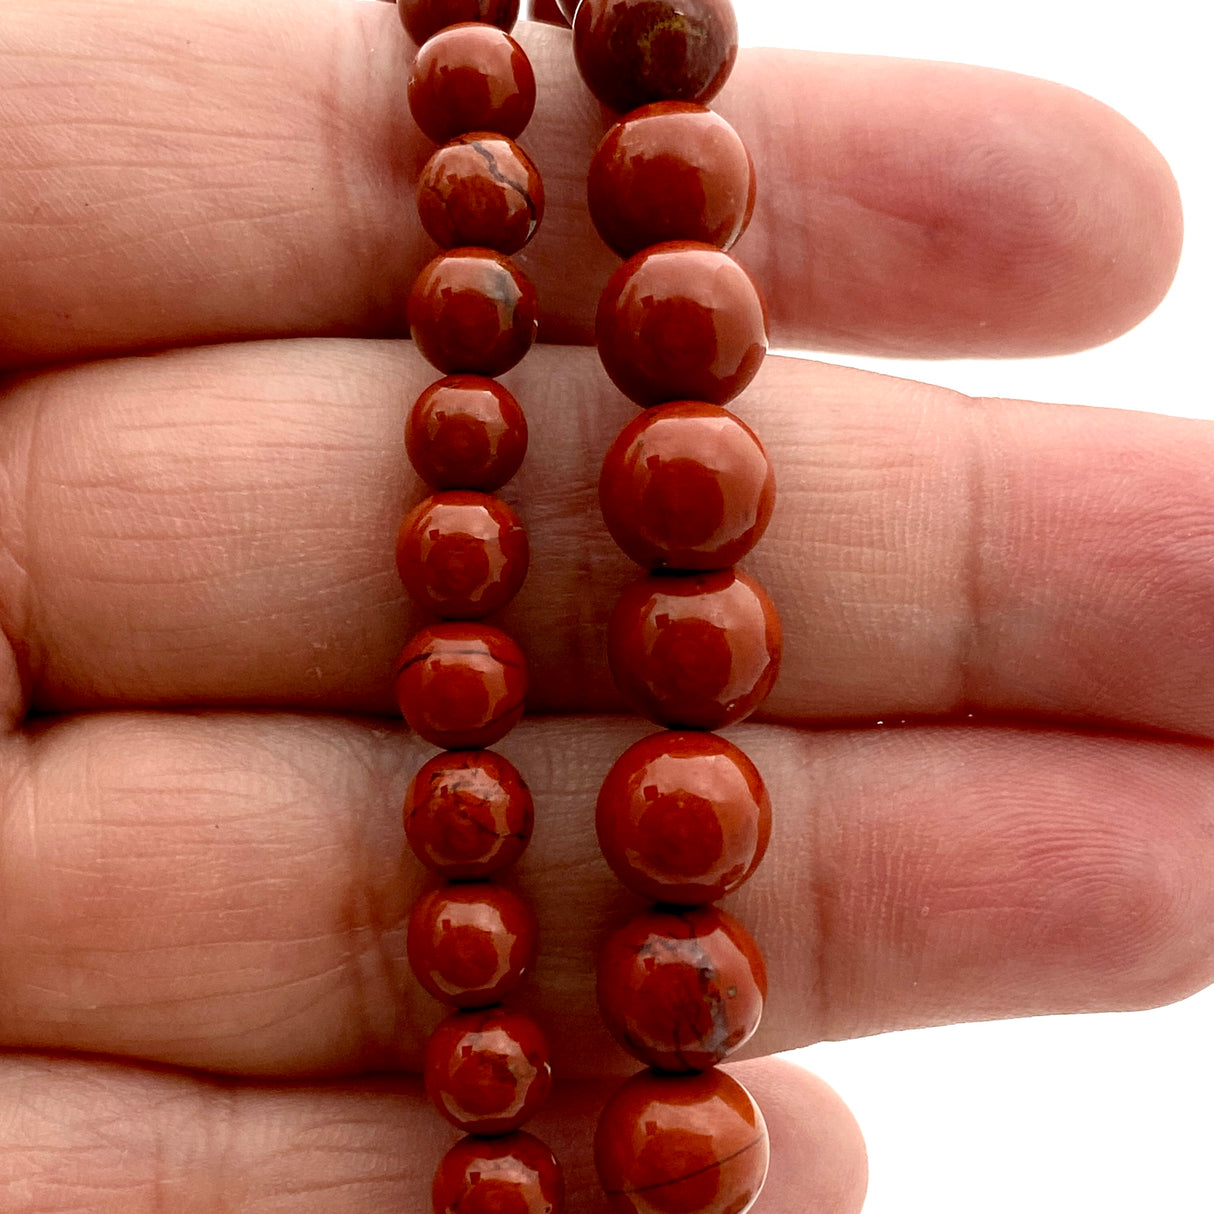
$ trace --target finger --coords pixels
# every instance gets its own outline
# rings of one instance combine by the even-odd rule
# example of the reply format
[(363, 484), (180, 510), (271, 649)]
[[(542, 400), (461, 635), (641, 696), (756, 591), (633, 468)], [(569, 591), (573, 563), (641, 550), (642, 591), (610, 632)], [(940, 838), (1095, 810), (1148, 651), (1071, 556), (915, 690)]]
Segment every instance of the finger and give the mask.
[[(8, 100), (0, 163), (7, 190), (0, 222), (0, 363), (19, 365), (141, 348), (256, 336), (400, 332), (406, 288), (435, 248), (420, 234), (411, 197), (428, 149), (408, 115), (403, 84), (412, 50), (389, 6), (329, 0), (93, 5), (85, 22), (69, 0), (28, 5), (6, 0), (0, 38), (0, 91)], [(1159, 154), (1129, 124), (1093, 101), (1055, 85), (994, 71), (866, 58), (747, 52), (720, 103), (753, 149), (763, 190), (752, 232), (737, 249), (769, 297), (775, 344), (931, 355), (1051, 353), (1105, 341), (1149, 313), (1166, 288), (1178, 257), (1181, 221), (1175, 186)], [(520, 260), (538, 283), (549, 339), (587, 341), (595, 299), (614, 261), (589, 226), (584, 199), (584, 174), (604, 118), (576, 76), (565, 30), (521, 26), (543, 88), (526, 140), (546, 178), (549, 207), (542, 234)]]
[[(785, 655), (780, 682), (765, 710), (772, 719), (797, 722), (979, 712), (1107, 721), (1205, 735), (1214, 734), (1214, 480), (1214, 433), (1207, 422), (1006, 401), (975, 403), (940, 389), (796, 360), (773, 360), (737, 407), (768, 443), (781, 491), (773, 524), (746, 564), (768, 588), (784, 617)], [(31, 707), (38, 711), (138, 704), (275, 704), (391, 713), (390, 667), (410, 628), (391, 552), (400, 515), (423, 491), (408, 475), (400, 438), (403, 414), (430, 374), (406, 345), (296, 342), (228, 347), (85, 367), (30, 381), (10, 393), (0, 414), (0, 534), (9, 557), (0, 564), (0, 618), (17, 651)], [(601, 454), (634, 410), (604, 385), (591, 352), (537, 350), (510, 379), (537, 435), (523, 472), (506, 490), (530, 529), (533, 562), (526, 586), (501, 619), (530, 655), (533, 711), (617, 710), (603, 640), (612, 602), (637, 571), (614, 547), (598, 518), (595, 487)]]
[[(424, 750), (397, 730), (317, 716), (94, 714), (9, 741), (0, 912), (0, 1041), (9, 1046), (111, 1053), (229, 1073), (315, 1076), (417, 1067), (423, 1041), (443, 1012), (410, 975), (404, 946), (408, 912), (424, 877), (403, 846), (399, 805)], [(777, 823), (769, 852), (756, 877), (728, 902), (767, 954), (771, 996), (752, 1053), (768, 1053), (833, 1038), (953, 1021), (1157, 1005), (1190, 993), (1214, 978), (1214, 751), (1207, 745), (1138, 741), (993, 728), (930, 728), (806, 733), (752, 725), (735, 735), (767, 779)], [(500, 746), (533, 787), (539, 825), (516, 879), (537, 912), (542, 934), (539, 966), (510, 1001), (531, 1009), (549, 1030), (558, 1072), (568, 1075), (627, 1070), (632, 1064), (602, 1028), (594, 993), (594, 956), (605, 931), (642, 904), (619, 887), (596, 851), (592, 806), (608, 765), (645, 727), (629, 721), (559, 718), (527, 723)]]
[[(182, 1073), (135, 1068), (98, 1060), (11, 1054), (0, 1059), (0, 1117), (7, 1129), (0, 1147), (0, 1194), (6, 1214), (41, 1214), (53, 1210), (87, 1210), (92, 1214), (149, 1214), (272, 1209), (283, 1214), (368, 1214), (429, 1209), (430, 1175), (457, 1135), (430, 1108), (415, 1081), (382, 1080), (310, 1085), (218, 1081)], [(806, 1209), (841, 1214), (860, 1211), (866, 1174), (863, 1142), (847, 1108), (825, 1084), (791, 1065), (771, 1060), (735, 1068), (764, 1111), (772, 1142), (770, 1178), (753, 1214), (802, 1214)], [(597, 1214), (605, 1208), (589, 1156), (595, 1118), (612, 1084), (558, 1084), (552, 1102), (528, 1129), (547, 1142), (564, 1166), (569, 1187), (568, 1214)]]

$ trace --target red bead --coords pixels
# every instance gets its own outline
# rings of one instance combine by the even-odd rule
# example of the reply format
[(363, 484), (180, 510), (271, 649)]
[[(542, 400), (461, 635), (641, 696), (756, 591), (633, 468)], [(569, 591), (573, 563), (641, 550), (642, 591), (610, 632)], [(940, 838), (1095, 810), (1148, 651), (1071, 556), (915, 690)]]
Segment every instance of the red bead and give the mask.
[(746, 929), (735, 919), (712, 905), (677, 909), (656, 908), (639, 915), (609, 935), (600, 955), (598, 971), (598, 999), (605, 1023), (618, 1042), (641, 1061), (664, 1071), (706, 1070), (724, 1060), (752, 1037), (760, 1021), (767, 992), (767, 977), (761, 954)]
[(459, 137), (435, 152), (422, 170), (417, 197), (419, 217), (425, 230), (441, 247), (483, 246), (508, 255), (520, 249), (531, 239), (542, 217), (545, 202), (541, 178), (534, 164), (516, 143), (502, 135), (476, 131)]
[(698, 570), (726, 569), (748, 554), (767, 528), (775, 504), (775, 477), (759, 438), (739, 418), (717, 406), (696, 402), (679, 402), (656, 407), (637, 416), (617, 437), (605, 457), (598, 488), (605, 525), (619, 546), (635, 561), (648, 569), (667, 568)]
[(422, 766), (409, 787), (403, 810), (405, 832), (413, 852), (425, 866), (450, 879), (474, 879), (487, 877), (513, 864), (525, 850), (533, 831), (534, 813), (531, 792), (513, 765), (497, 753), (482, 750), (440, 753)]
[(527, 448), (528, 432), (525, 415), (512, 394), (498, 382), (476, 375), (447, 376), (424, 389), (409, 414), (405, 434), (406, 450), (420, 477), (436, 489), (462, 489), (495, 490), (507, 482), (520, 467)]
[(672, 242), (652, 247), (630, 258), (612, 274), (601, 296), (596, 315), (596, 338), (602, 363), (616, 386), (632, 400), (644, 406), (686, 399), (723, 405), (746, 388), (760, 367), (767, 347), (765, 310), (758, 293), (744, 269), (716, 247), (690, 242)]
[(565, 1207), (565, 1185), (560, 1165), (547, 1147), (528, 1133), (516, 1133), (495, 1139), (465, 1138), (451, 1148), (443, 1159), (435, 1176), (432, 1191), (433, 1214), (563, 1214)]
[(425, 1091), (433, 1104), (452, 1124), (468, 1133), (487, 1135), (505, 1134), (520, 1128), (544, 1105), (551, 1087), (550, 1049), (538, 1025), (523, 1013), (503, 1007), (484, 1010), (453, 1013), (437, 1027), (426, 1046), (424, 1066)]
[(702, 106), (680, 102), (655, 102), (628, 115), (609, 130), (593, 156), (588, 174), (588, 199), (591, 218), (604, 242), (625, 258), (649, 246), (673, 240), (701, 241), (726, 250), (739, 238), (750, 220), (755, 200), (755, 177), (752, 159), (737, 132), (723, 118)]
[(781, 629), (775, 607), (758, 583), (738, 571), (722, 571), (700, 575), (643, 577), (625, 588), (611, 616), (608, 633), (608, 657), (616, 685), (635, 710), (658, 723), (672, 728), (717, 729), (745, 718), (761, 704), (777, 678), (782, 645)]
[(673, 1076), (644, 1071), (624, 1083), (609, 1100), (600, 1117), (595, 1137), (595, 1162), (612, 1214), (744, 1214), (752, 1208), (766, 1177), (770, 1144), (763, 1115), (745, 1088), (723, 1072), (716, 1070), (697, 1075)]
[(664, 732), (644, 738), (624, 752), (605, 778), (597, 801), (596, 828), (604, 857), (622, 883), (643, 896), (659, 902), (688, 905), (712, 902), (738, 889), (753, 873), (766, 853), (771, 831), (771, 802), (757, 768), (741, 750), (716, 734), (697, 732)]
[(414, 42), (420, 45), (447, 26), (465, 22), (481, 22), (491, 24), (507, 32), (513, 28), (519, 13), (519, 0), (397, 0), (399, 13), (404, 27)]
[(436, 494), (422, 501), (406, 515), (399, 530), (396, 548), (396, 564), (404, 587), (418, 605), (444, 619), (480, 619), (501, 609), (515, 596), (525, 580), (529, 559), (527, 532), (512, 509), (498, 497), (471, 491), (456, 490)]
[(707, 101), (719, 92), (732, 70), (738, 47), (737, 25), (729, 0), (581, 0), (573, 22), (575, 59), (584, 80), (597, 99), (621, 113), (658, 100)]
[(395, 697), (408, 724), (422, 739), (447, 749), (482, 749), (505, 737), (522, 716), (527, 688), (526, 664), (521, 649), (504, 631), (481, 623), (444, 623), (421, 629), (407, 644), (397, 660), (395, 671)]
[(409, 921), (406, 946), (409, 962), (418, 981), (434, 997), (461, 1008), (486, 1007), (498, 1002), (519, 983), (535, 961), (537, 949), (537, 925), (532, 911), (518, 895), (501, 886), (479, 883), (446, 886), (423, 895), (415, 904)]
[(417, 54), (407, 83), (408, 98), (414, 120), (426, 136), (440, 144), (471, 131), (494, 131), (515, 139), (526, 128), (535, 107), (536, 83), (531, 64), (519, 44), (501, 29), (485, 24), (469, 23), (448, 27), (427, 40)]
[(407, 317), (411, 334), (423, 356), (445, 374), (468, 372), (488, 376), (500, 375), (518, 363), (534, 342), (538, 326), (538, 304), (535, 289), (527, 277), (506, 257), (488, 249), (465, 248), (439, 255), (421, 271), (414, 283), (407, 302)]

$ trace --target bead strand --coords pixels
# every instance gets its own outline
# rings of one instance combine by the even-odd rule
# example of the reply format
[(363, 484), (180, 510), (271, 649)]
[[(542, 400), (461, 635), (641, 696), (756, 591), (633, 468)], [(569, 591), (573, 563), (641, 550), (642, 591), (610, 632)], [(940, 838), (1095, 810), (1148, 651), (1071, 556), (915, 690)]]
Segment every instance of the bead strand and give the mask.
[(492, 494), (518, 471), (527, 446), (526, 418), (512, 394), (495, 379), (524, 357), (538, 329), (535, 291), (509, 257), (529, 241), (543, 214), (540, 174), (515, 140), (527, 125), (535, 104), (535, 81), (527, 57), (509, 34), (518, 15), (518, 0), (400, 0), (403, 27), (419, 48), (407, 87), (416, 125), (439, 146), (421, 172), (417, 207), (423, 227), (443, 251), (419, 273), (408, 299), (407, 318), (415, 345), (444, 376), (421, 392), (405, 425), (405, 445), (413, 467), (434, 492), (405, 515), (396, 540), (396, 562), (403, 586), (418, 608), (438, 620), (412, 636), (396, 662), (395, 691), (404, 717), (418, 736), (443, 749), (417, 772), (403, 805), (406, 836), (419, 861), (445, 881), (419, 898), (410, 915), (406, 947), (415, 978), (431, 995), (454, 1008), (425, 1046), (425, 1091), (441, 1115), (468, 1135), (446, 1153), (435, 1174), (432, 1195), (434, 1214), (488, 1214), (506, 1207), (530, 1214), (559, 1214), (564, 1207), (562, 1170), (546, 1145), (520, 1129), (543, 1105), (551, 1085), (548, 1043), (533, 1019), (500, 1003), (535, 963), (538, 927), (529, 906), (516, 892), (491, 880), (519, 860), (531, 836), (535, 810), (526, 783), (510, 761), (490, 750), (522, 716), (527, 684), (525, 656), (506, 632), (482, 622), (513, 599), (528, 572), (527, 532), (510, 506)]

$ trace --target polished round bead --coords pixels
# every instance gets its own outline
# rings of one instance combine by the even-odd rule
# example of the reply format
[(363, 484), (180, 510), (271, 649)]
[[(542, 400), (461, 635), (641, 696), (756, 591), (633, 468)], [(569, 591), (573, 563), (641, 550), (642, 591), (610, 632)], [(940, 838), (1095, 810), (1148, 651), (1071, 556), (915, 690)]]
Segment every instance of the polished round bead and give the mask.
[(549, 1149), (540, 1141), (526, 1133), (515, 1133), (503, 1137), (463, 1139), (448, 1151), (437, 1170), (432, 1187), (432, 1206), (434, 1214), (565, 1214), (565, 1185), (560, 1165)]
[(538, 327), (538, 302), (533, 284), (508, 258), (489, 249), (463, 248), (439, 255), (426, 266), (415, 280), (407, 301), (407, 317), (412, 337), (424, 357), (445, 374), (470, 373), (487, 376), (500, 375), (518, 363), (534, 343)]
[(697, 575), (645, 577), (625, 587), (613, 611), (608, 628), (608, 658), (617, 687), (635, 710), (657, 723), (671, 728), (718, 729), (747, 717), (769, 693), (778, 673), (782, 642), (779, 618), (764, 589), (745, 574), (729, 570)]
[(485, 246), (505, 254), (516, 252), (530, 240), (542, 217), (545, 200), (541, 178), (533, 162), (517, 144), (503, 135), (475, 131), (458, 137), (435, 152), (423, 169), (418, 186), (417, 199), (419, 218), (427, 233), (442, 247)]
[(775, 479), (768, 457), (755, 433), (734, 415), (717, 406), (698, 402), (676, 402), (644, 411), (620, 432), (605, 456), (599, 483), (600, 504), (607, 529), (624, 552), (647, 569), (715, 570), (731, 567), (749, 552), (765, 532), (775, 504)]
[(666, 1075), (645, 1070), (625, 1082), (611, 1097), (601, 1113), (595, 1137), (595, 1163), (612, 1214), (744, 1214), (752, 1208), (766, 1177), (770, 1151), (767, 1129), (759, 1107), (741, 1084), (720, 1070), (694, 1075)]
[(533, 801), (528, 787), (512, 763), (492, 751), (479, 750), (440, 753), (424, 764), (411, 783), (403, 808), (405, 834), (414, 853), (425, 866), (449, 879), (480, 879), (505, 869), (518, 860), (530, 840), (534, 823)]
[(709, 903), (730, 894), (748, 880), (764, 857), (771, 833), (771, 803), (758, 769), (738, 747), (715, 734), (703, 732), (663, 732), (646, 737), (629, 748), (614, 764), (602, 785), (597, 802), (596, 827), (602, 852), (617, 878), (630, 889), (657, 902), (685, 905)]
[(489, 1009), (454, 1013), (441, 1023), (428, 1040), (424, 1058), (424, 1079), (427, 1095), (439, 1112), (458, 1128), (473, 1134), (498, 1135), (517, 1130), (534, 1116), (546, 1101), (551, 1088), (550, 1054), (543, 1032), (530, 1017), (514, 1009), (498, 1007)]
[(531, 64), (519, 44), (504, 31), (492, 25), (469, 23), (446, 28), (426, 41), (417, 54), (406, 86), (413, 119), (425, 135), (440, 144), (471, 131), (494, 131), (515, 139), (526, 128), (535, 107), (536, 83)]
[(419, 983), (436, 998), (461, 1008), (486, 1007), (496, 1003), (518, 985), (536, 959), (537, 927), (534, 915), (522, 898), (504, 887), (483, 883), (449, 885), (424, 894), (415, 904), (409, 921), (406, 944), (409, 962)]
[(625, 395), (642, 406), (687, 399), (722, 405), (740, 393), (756, 375), (767, 348), (766, 315), (758, 292), (743, 268), (717, 247), (692, 242), (671, 242), (649, 248), (629, 259), (611, 276), (601, 296), (596, 315), (596, 338), (602, 363), (611, 379)]
[(525, 415), (512, 394), (498, 382), (481, 376), (455, 375), (434, 382), (421, 393), (410, 412), (405, 431), (406, 448), (412, 464), (423, 480), (436, 489), (472, 489), (488, 491), (501, 487), (518, 471), (527, 449), (528, 429)]
[(395, 695), (406, 722), (424, 740), (446, 749), (483, 749), (504, 737), (522, 716), (527, 688), (526, 659), (516, 643), (502, 630), (480, 623), (444, 623), (422, 628), (407, 644), (395, 663)]
[(759, 949), (740, 922), (712, 905), (682, 908), (655, 908), (639, 915), (612, 933), (601, 948), (598, 970), (598, 999), (605, 1023), (617, 1041), (642, 1062), (667, 1071), (702, 1071), (719, 1063), (750, 1039), (759, 1025), (767, 992), (766, 972)]
[(737, 26), (730, 0), (582, 0), (573, 21), (575, 59), (584, 80), (599, 101), (622, 113), (654, 101), (675, 100), (705, 103), (719, 92), (731, 72), (738, 50)]
[(520, 5), (519, 0), (397, 0), (399, 14), (406, 30), (413, 41), (420, 45), (447, 26), (465, 22), (479, 22), (491, 24), (507, 32), (511, 30), (518, 18)]
[(631, 113), (609, 130), (592, 158), (587, 183), (590, 215), (602, 239), (625, 259), (648, 246), (674, 240), (690, 240), (728, 249), (745, 230), (754, 208), (755, 180), (753, 162), (739, 135), (723, 118), (703, 106), (680, 102), (658, 102)]
[(480, 619), (501, 609), (515, 596), (525, 579), (529, 561), (529, 546), (526, 530), (512, 509), (498, 497), (473, 491), (457, 490), (435, 494), (419, 503), (402, 521), (396, 544), (396, 563), (402, 583), (415, 603), (443, 619)]

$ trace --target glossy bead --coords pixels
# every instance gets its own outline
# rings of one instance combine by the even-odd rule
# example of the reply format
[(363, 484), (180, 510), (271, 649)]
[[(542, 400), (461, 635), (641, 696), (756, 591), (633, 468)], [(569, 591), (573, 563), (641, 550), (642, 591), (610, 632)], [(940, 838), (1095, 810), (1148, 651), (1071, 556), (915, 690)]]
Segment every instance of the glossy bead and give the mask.
[(436, 143), (445, 143), (459, 135), (475, 131), (494, 131), (515, 139), (525, 129), (533, 113), (536, 96), (535, 76), (529, 61), (519, 44), (502, 30), (491, 25), (470, 23), (449, 27), (431, 37), (420, 47), (409, 76), (407, 90), (412, 116), (423, 133)]
[(400, 17), (405, 28), (412, 40), (419, 45), (447, 26), (465, 22), (481, 22), (491, 24), (507, 32), (512, 29), (518, 17), (520, 5), (518, 0), (397, 0)]
[(778, 615), (760, 584), (739, 571), (726, 571), (693, 575), (648, 576), (626, 586), (613, 610), (608, 629), (608, 658), (617, 687), (635, 710), (657, 723), (672, 728), (717, 729), (747, 717), (763, 701), (777, 678), (783, 640)]
[(426, 1045), (424, 1064), (425, 1091), (433, 1104), (452, 1124), (468, 1133), (487, 1135), (505, 1134), (520, 1128), (545, 1104), (552, 1084), (549, 1048), (540, 1028), (530, 1017), (516, 1010), (499, 1007), (482, 1010), (453, 1013), (437, 1027)]
[(771, 834), (771, 803), (758, 769), (740, 749), (716, 734), (700, 732), (662, 732), (642, 739), (623, 753), (605, 778), (597, 800), (596, 827), (602, 852), (618, 879), (630, 889), (657, 902), (691, 905), (713, 902), (736, 890), (752, 875), (765, 854)]
[(472, 373), (487, 376), (500, 375), (518, 363), (534, 342), (538, 326), (538, 304), (535, 290), (529, 279), (506, 257), (488, 249), (464, 248), (442, 254), (430, 262), (415, 279), (407, 304), (407, 318), (413, 340), (424, 357), (445, 374)]
[(775, 504), (775, 479), (768, 457), (754, 432), (734, 415), (717, 406), (696, 402), (676, 402), (644, 411), (620, 432), (605, 456), (598, 488), (604, 522), (618, 545), (635, 561), (648, 569), (716, 570), (730, 567), (749, 552), (765, 532)]
[(525, 1132), (491, 1139), (465, 1138), (448, 1151), (437, 1170), (432, 1187), (432, 1207), (435, 1214), (563, 1214), (565, 1207), (565, 1186), (561, 1168), (551, 1151), (540, 1141)]
[(575, 60), (588, 87), (601, 102), (618, 111), (628, 111), (654, 101), (671, 100), (706, 102), (718, 93), (731, 72), (738, 50), (737, 26), (730, 0), (582, 0), (573, 21)]
[(405, 834), (415, 855), (425, 866), (449, 879), (474, 879), (487, 877), (510, 866), (521, 856), (530, 839), (535, 819), (531, 792), (513, 764), (490, 750), (444, 752), (425, 763), (410, 785), (403, 808)]
[(625, 395), (642, 406), (687, 399), (723, 405), (746, 388), (760, 367), (767, 347), (765, 310), (758, 293), (744, 269), (716, 247), (692, 242), (672, 242), (647, 249), (629, 259), (611, 276), (601, 296), (596, 315), (596, 338), (602, 363), (611, 379)]
[(480, 623), (443, 623), (423, 628), (408, 642), (396, 661), (394, 686), (396, 698), (407, 723), (422, 739), (446, 749), (483, 749), (504, 737), (522, 716), (527, 688), (526, 660), (516, 643), (502, 630)]
[(644, 1071), (628, 1080), (613, 1094), (601, 1114), (595, 1136), (595, 1162), (612, 1214), (744, 1214), (751, 1209), (766, 1179), (770, 1148), (766, 1126), (758, 1106), (742, 1085), (720, 1070), (679, 1077)]
[(523, 899), (504, 887), (483, 883), (448, 885), (423, 895), (416, 902), (409, 921), (406, 944), (409, 962), (419, 983), (436, 998), (461, 1008), (486, 1007), (498, 1002), (520, 982), (534, 962), (537, 950), (537, 926), (533, 913)]
[(704, 242), (726, 250), (742, 235), (753, 211), (755, 196), (754, 164), (738, 133), (723, 118), (702, 106), (679, 102), (657, 102), (629, 114), (609, 130), (592, 158), (587, 184), (590, 215), (602, 239), (625, 259), (648, 246), (677, 239)]
[(535, 165), (516, 143), (502, 135), (485, 132), (475, 132), (460, 136), (435, 152), (423, 169), (418, 185), (417, 200), (419, 217), (427, 233), (442, 247), (485, 246), (505, 254), (516, 252), (530, 240), (542, 217), (544, 205), (543, 184)]
[(418, 605), (444, 619), (479, 619), (498, 611), (512, 599), (524, 583), (529, 561), (529, 546), (526, 530), (512, 509), (498, 497), (471, 491), (458, 490), (439, 493), (423, 500), (402, 521), (396, 544), (396, 564), (404, 587)]
[(461, 375), (444, 377), (427, 387), (419, 396), (408, 416), (405, 433), (406, 451), (419, 476), (435, 489), (471, 489), (491, 491), (504, 485), (520, 467), (527, 448), (528, 430), (525, 415), (512, 394), (497, 381), (478, 376)]

